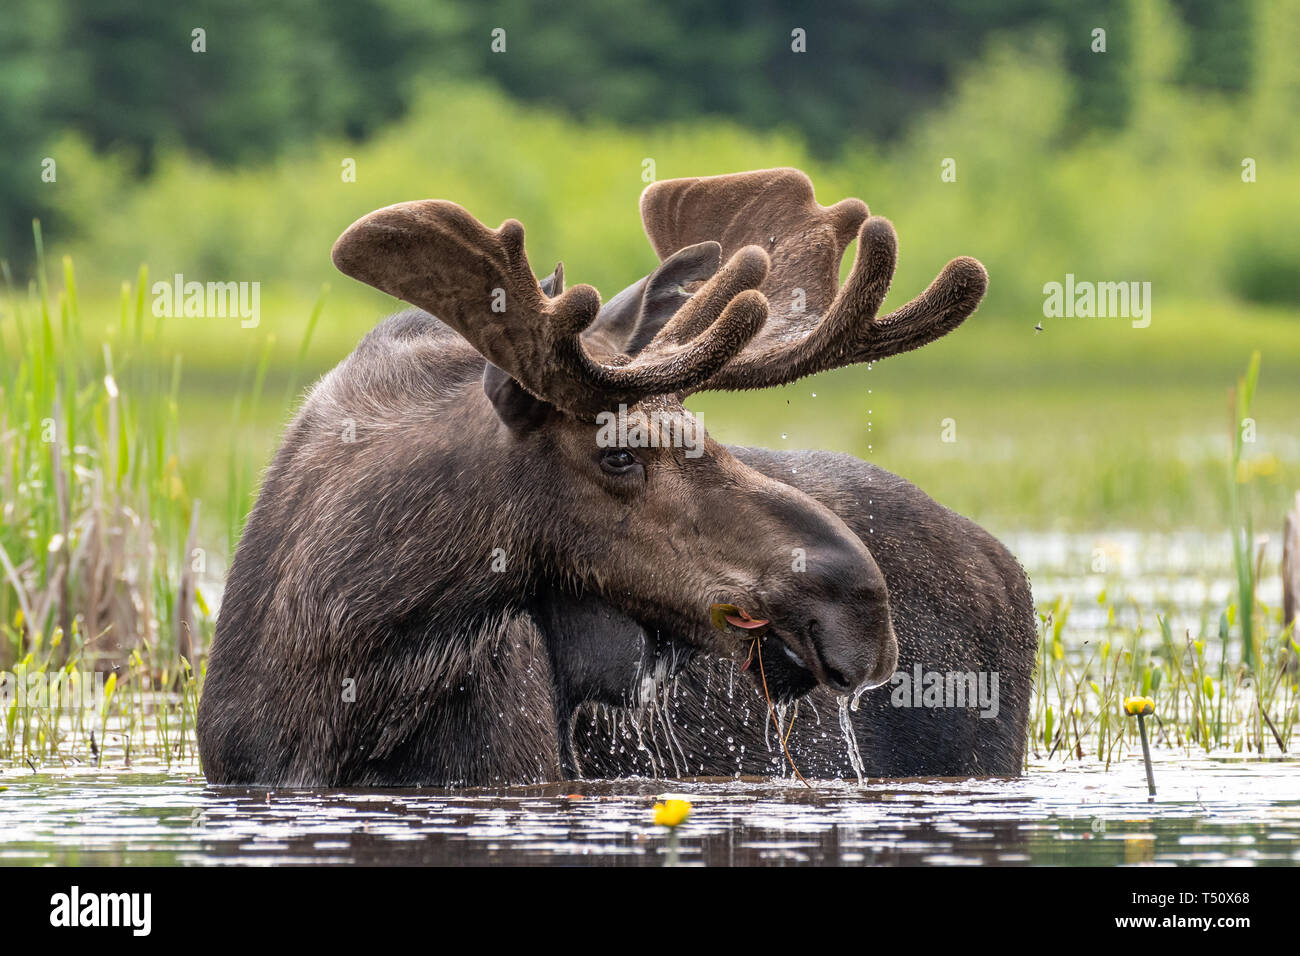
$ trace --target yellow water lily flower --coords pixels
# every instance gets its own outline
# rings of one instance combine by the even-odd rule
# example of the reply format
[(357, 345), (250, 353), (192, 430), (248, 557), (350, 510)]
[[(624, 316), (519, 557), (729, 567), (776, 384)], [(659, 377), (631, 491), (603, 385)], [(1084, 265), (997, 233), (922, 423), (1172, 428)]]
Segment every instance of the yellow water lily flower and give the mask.
[(653, 818), (655, 824), (673, 828), (679, 825), (687, 819), (691, 810), (691, 805), (689, 801), (678, 799), (669, 799), (663, 802), (655, 804), (653, 811)]
[(1154, 714), (1155, 708), (1153, 699), (1149, 697), (1129, 697), (1124, 700), (1124, 709), (1126, 714), (1131, 716), (1138, 715), (1144, 716)]

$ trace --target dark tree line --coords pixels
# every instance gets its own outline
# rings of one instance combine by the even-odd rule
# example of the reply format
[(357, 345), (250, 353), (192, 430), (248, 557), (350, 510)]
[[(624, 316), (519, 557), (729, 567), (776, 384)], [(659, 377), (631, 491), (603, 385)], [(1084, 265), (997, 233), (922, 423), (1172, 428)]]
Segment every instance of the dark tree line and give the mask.
[[(1059, 30), (1076, 92), (1079, 122), (1087, 127), (1123, 125), (1130, 100), (1125, 78), (1134, 49), (1130, 0), (932, 0), (821, 0), (804, 8), (772, 0), (569, 0), (555, 5), (516, 0), (482, 3), (469, 0), (207, 0), (176, 4), (136, 0), (5, 0), (0, 46), (0, 255), (20, 260), (30, 247), (30, 219), (43, 211), (39, 159), (61, 130), (79, 130), (99, 149), (125, 151), (141, 176), (150, 173), (158, 148), (174, 143), (221, 163), (256, 162), (328, 134), (363, 139), (404, 112), (414, 87), (430, 77), (486, 79), (513, 95), (574, 113), (632, 124), (718, 115), (750, 127), (792, 129), (804, 134), (816, 152), (833, 153), (849, 136), (889, 140), (940, 99), (991, 33), (1028, 29)], [(1205, 0), (1176, 0), (1193, 42), (1182, 75), (1186, 83), (1235, 91), (1250, 84), (1252, 6)], [(1108, 29), (1108, 56), (1092, 57), (1086, 42), (1095, 25)], [(492, 32), (504, 29), (505, 53), (493, 52)], [(195, 52), (194, 29), (202, 28), (205, 52)]]

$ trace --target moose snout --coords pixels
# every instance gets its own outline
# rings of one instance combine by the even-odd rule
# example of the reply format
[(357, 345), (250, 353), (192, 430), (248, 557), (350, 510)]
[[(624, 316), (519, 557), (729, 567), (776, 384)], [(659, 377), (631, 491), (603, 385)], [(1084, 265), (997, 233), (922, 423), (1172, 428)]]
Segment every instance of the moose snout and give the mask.
[(855, 541), (858, 547), (836, 548), (835, 560), (824, 561), (822, 570), (794, 575), (780, 587), (779, 594), (768, 594), (774, 628), (788, 649), (789, 655), (814, 675), (817, 681), (842, 694), (886, 683), (897, 667), (898, 647), (891, 616), (887, 589), (882, 574), (867, 550)]
[(805, 662), (819, 682), (838, 692), (848, 693), (862, 687), (873, 687), (887, 682), (896, 668), (898, 656), (898, 646), (887, 606), (867, 607), (848, 605), (827, 605), (811, 610), (804, 625)]
[(887, 682), (897, 665), (898, 648), (890, 614), (888, 587), (880, 569), (864, 541), (835, 514), (816, 499), (777, 482), (759, 482), (760, 491), (748, 500), (758, 508), (753, 523), (768, 530), (755, 592), (762, 618), (771, 622), (767, 634), (783, 643), (787, 658), (809, 675), (793, 682), (808, 691), (812, 679), (841, 694)]

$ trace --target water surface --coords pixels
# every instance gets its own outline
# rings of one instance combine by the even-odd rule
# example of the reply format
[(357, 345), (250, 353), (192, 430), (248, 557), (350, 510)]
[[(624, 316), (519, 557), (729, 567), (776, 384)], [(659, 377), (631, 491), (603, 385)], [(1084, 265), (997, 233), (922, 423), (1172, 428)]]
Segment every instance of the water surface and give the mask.
[(684, 865), (923, 865), (1118, 864), (1266, 865), (1300, 863), (1300, 762), (1288, 758), (1266, 761), (1165, 755), (1157, 765), (1158, 796), (1149, 802), (1140, 760), (1105, 768), (1091, 764), (1041, 766), (1016, 780), (921, 780), (866, 783), (817, 782), (812, 790), (786, 780), (590, 781), (493, 790), (293, 791), (210, 787), (195, 773), (67, 771), (56, 774), (5, 771), (0, 782), (0, 864), (168, 865), (399, 864), (574, 864), (657, 867), (673, 860), (666, 830), (651, 823), (651, 805), (666, 794), (686, 797), (694, 806), (678, 834), (675, 861)]

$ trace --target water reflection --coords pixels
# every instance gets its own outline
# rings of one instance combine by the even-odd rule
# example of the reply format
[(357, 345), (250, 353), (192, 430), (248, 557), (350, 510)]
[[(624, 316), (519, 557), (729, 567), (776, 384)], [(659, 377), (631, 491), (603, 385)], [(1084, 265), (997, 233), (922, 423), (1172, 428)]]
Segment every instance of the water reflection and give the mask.
[(0, 781), (0, 864), (212, 864), (273, 865), (290, 863), (663, 865), (666, 857), (665, 831), (650, 824), (650, 805), (668, 792), (687, 797), (695, 808), (680, 832), (680, 862), (715, 865), (1279, 864), (1300, 862), (1300, 762), (1165, 758), (1157, 767), (1160, 797), (1147, 802), (1141, 766), (1041, 768), (1018, 780), (941, 780), (819, 784), (811, 791), (785, 781), (651, 780), (602, 781), (475, 791), (272, 791), (207, 787), (200, 777), (181, 774), (78, 772), (44, 775), (7, 771)]

